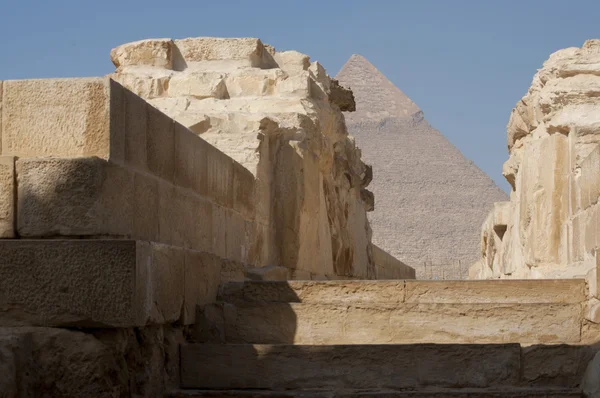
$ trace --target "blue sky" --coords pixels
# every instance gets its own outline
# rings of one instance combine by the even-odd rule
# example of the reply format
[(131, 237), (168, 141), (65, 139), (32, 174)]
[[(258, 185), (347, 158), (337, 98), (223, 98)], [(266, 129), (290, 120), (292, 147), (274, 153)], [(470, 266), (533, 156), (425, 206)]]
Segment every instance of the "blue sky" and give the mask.
[(114, 71), (109, 56), (110, 49), (125, 42), (154, 37), (182, 38), (200, 36), (257, 37), (281, 50), (292, 49), (306, 53), (323, 64), (331, 75), (335, 75), (351, 54), (359, 53), (368, 59), (422, 108), (428, 121), (498, 183), (503, 189), (509, 189), (501, 174), (502, 163), (507, 159), (505, 129), (512, 107), (526, 93), (533, 75), (550, 53), (562, 48), (582, 45), (587, 38), (600, 38), (600, 1), (510, 0), (361, 0), (246, 1), (204, 0), (170, 2), (153, 0), (53, 1), (0, 0), (2, 15), (0, 26), (0, 80), (53, 77), (98, 76)]

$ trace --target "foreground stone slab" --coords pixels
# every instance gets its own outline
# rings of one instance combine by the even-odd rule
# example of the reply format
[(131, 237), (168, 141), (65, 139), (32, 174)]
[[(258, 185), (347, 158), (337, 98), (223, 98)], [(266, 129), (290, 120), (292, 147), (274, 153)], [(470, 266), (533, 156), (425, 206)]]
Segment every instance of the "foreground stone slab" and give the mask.
[[(182, 249), (177, 247), (133, 240), (1, 240), (0, 245), (0, 323), (5, 326), (22, 326), (29, 325), (44, 326), (125, 327), (177, 322), (183, 314), (185, 323), (194, 323), (195, 305), (214, 301), (219, 279), (217, 264), (197, 252)], [(186, 273), (190, 284), (185, 285)]]
[(586, 299), (586, 285), (584, 279), (572, 279), (568, 280), (539, 280), (449, 281), (395, 281), (292, 281), (280, 282), (258, 281), (232, 282), (224, 284), (220, 290), (220, 300), (241, 305), (252, 302), (327, 303), (411, 303), (512, 303), (516, 304), (535, 303), (583, 303)]
[(329, 391), (306, 391), (294, 390), (282, 391), (260, 390), (182, 390), (169, 393), (166, 397), (173, 398), (191, 398), (195, 397), (212, 398), (232, 398), (236, 397), (251, 398), (373, 398), (402, 398), (406, 397), (439, 398), (467, 397), (472, 398), (528, 398), (533, 397), (556, 398), (581, 397), (580, 389), (548, 388), (525, 388), (461, 389), (424, 388), (417, 391), (402, 391), (385, 389), (366, 391), (357, 390)]
[(181, 379), (183, 388), (215, 388), (224, 389), (247, 388), (279, 389), (326, 388), (334, 389), (353, 388), (367, 389), (378, 388), (413, 388), (417, 386), (458, 387), (480, 387), (517, 385), (520, 377), (520, 345), (370, 345), (326, 346), (256, 345), (224, 345), (192, 344), (181, 347), (182, 372)]
[(212, 324), (223, 323), (226, 341), (230, 343), (311, 344), (392, 344), (423, 343), (493, 343), (554, 344), (565, 343), (576, 344), (580, 342), (582, 315), (581, 304), (422, 304), (406, 303), (402, 304), (360, 303), (321, 304), (309, 303), (258, 303), (252, 306), (223, 305), (221, 318), (210, 320)]

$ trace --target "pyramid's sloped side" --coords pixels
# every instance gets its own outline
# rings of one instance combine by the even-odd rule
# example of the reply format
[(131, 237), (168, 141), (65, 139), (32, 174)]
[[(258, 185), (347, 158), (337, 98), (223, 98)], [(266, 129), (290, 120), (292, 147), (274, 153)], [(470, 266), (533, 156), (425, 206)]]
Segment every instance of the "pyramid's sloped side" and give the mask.
[(419, 107), (390, 81), (374, 66), (362, 56), (356, 54), (351, 56), (347, 62), (342, 68), (336, 77), (343, 86), (351, 88), (355, 96), (356, 103), (359, 105), (356, 112), (347, 114), (348, 121), (368, 119), (379, 119), (389, 117), (407, 117), (419, 112)]
[[(373, 231), (373, 242), (391, 254), (417, 269), (417, 277), (429, 277), (432, 271), (423, 269), (425, 262), (446, 267), (447, 277), (460, 260), (462, 273), (466, 273), (468, 266), (479, 258), (480, 246), (479, 238), (481, 225), (494, 202), (507, 200), (507, 195), (494, 182), (436, 130), (425, 121), (408, 118), (389, 118), (377, 121), (348, 122), (349, 133), (356, 137), (357, 144), (362, 148), (365, 161), (373, 165), (374, 179), (370, 186), (375, 195), (375, 210), (370, 215)], [(443, 272), (440, 266), (434, 274)]]

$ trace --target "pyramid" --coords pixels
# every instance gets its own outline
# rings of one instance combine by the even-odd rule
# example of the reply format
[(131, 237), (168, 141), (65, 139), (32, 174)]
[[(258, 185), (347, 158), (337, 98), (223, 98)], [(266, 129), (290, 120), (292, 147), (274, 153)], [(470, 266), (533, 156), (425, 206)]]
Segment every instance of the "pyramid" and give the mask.
[(342, 85), (351, 88), (354, 92), (357, 111), (345, 115), (349, 133), (354, 136), (366, 162), (373, 166), (373, 180), (370, 187), (375, 196), (375, 209), (369, 216), (372, 226), (374, 243), (416, 269), (418, 278), (458, 279), (466, 275), (469, 266), (480, 258), (480, 228), (494, 202), (509, 200), (507, 196), (488, 176), (469, 160), (437, 130), (430, 126), (419, 107), (361, 55), (352, 55), (336, 77)]

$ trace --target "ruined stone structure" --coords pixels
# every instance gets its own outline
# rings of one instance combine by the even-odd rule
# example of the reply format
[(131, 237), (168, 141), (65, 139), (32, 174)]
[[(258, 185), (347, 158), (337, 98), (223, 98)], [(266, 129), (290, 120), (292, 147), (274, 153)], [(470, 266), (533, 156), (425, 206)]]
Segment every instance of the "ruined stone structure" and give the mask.
[(513, 110), (507, 128), (510, 159), (504, 164), (503, 173), (513, 188), (508, 202), (497, 203), (485, 222), (481, 234), (481, 262), (473, 266), (471, 276), (475, 278), (548, 278), (580, 276), (594, 278), (596, 259), (595, 253), (600, 243), (598, 200), (600, 193), (600, 175), (598, 169), (600, 162), (600, 68), (600, 40), (589, 40), (580, 48), (569, 48), (553, 53), (535, 75), (530, 89)]
[(360, 55), (352, 55), (336, 77), (341, 83), (352, 90), (356, 100), (357, 111), (345, 114), (349, 132), (356, 138), (357, 145), (362, 149), (364, 159), (373, 166), (374, 179), (370, 186), (375, 196), (375, 209), (369, 216), (373, 231), (373, 241), (384, 250), (415, 268), (419, 279), (434, 277), (440, 278), (459, 279), (466, 275), (470, 265), (479, 258), (479, 229), (494, 202), (507, 200), (506, 194), (486, 175), (426, 121), (420, 108), (395, 86), (368, 61)]
[[(327, 77), (321, 68), (299, 53), (278, 53), (255, 39), (148, 40), (119, 47), (111, 54), (119, 70), (112, 76), (133, 91), (110, 78), (1, 81), (0, 238), (0, 396), (5, 397), (373, 397), (580, 397), (584, 379), (586, 392), (599, 388), (595, 362), (588, 368), (600, 335), (600, 312), (594, 301), (598, 285), (584, 279), (517, 281), (415, 281), (413, 270), (370, 242), (365, 212), (373, 197), (364, 189), (372, 176), (346, 133), (341, 109), (353, 108), (352, 95)], [(305, 279), (393, 278), (397, 280), (309, 280)], [(158, 110), (161, 105), (177, 120)]]
[[(341, 110), (351, 110), (354, 104), (349, 93), (332, 82), (321, 65), (316, 62), (310, 63), (308, 56), (294, 51), (279, 52), (255, 39), (240, 39), (236, 41), (208, 38), (177, 40), (148, 40), (124, 45), (113, 50), (112, 59), (117, 68), (113, 78), (238, 162), (256, 176), (256, 227), (262, 246), (256, 265), (279, 265), (291, 270), (294, 278), (309, 278), (313, 276), (375, 278), (376, 273), (371, 244), (371, 231), (365, 212), (372, 197), (366, 188), (370, 181), (367, 168), (360, 158), (360, 152), (348, 136)], [(409, 275), (398, 273), (396, 277)]]

